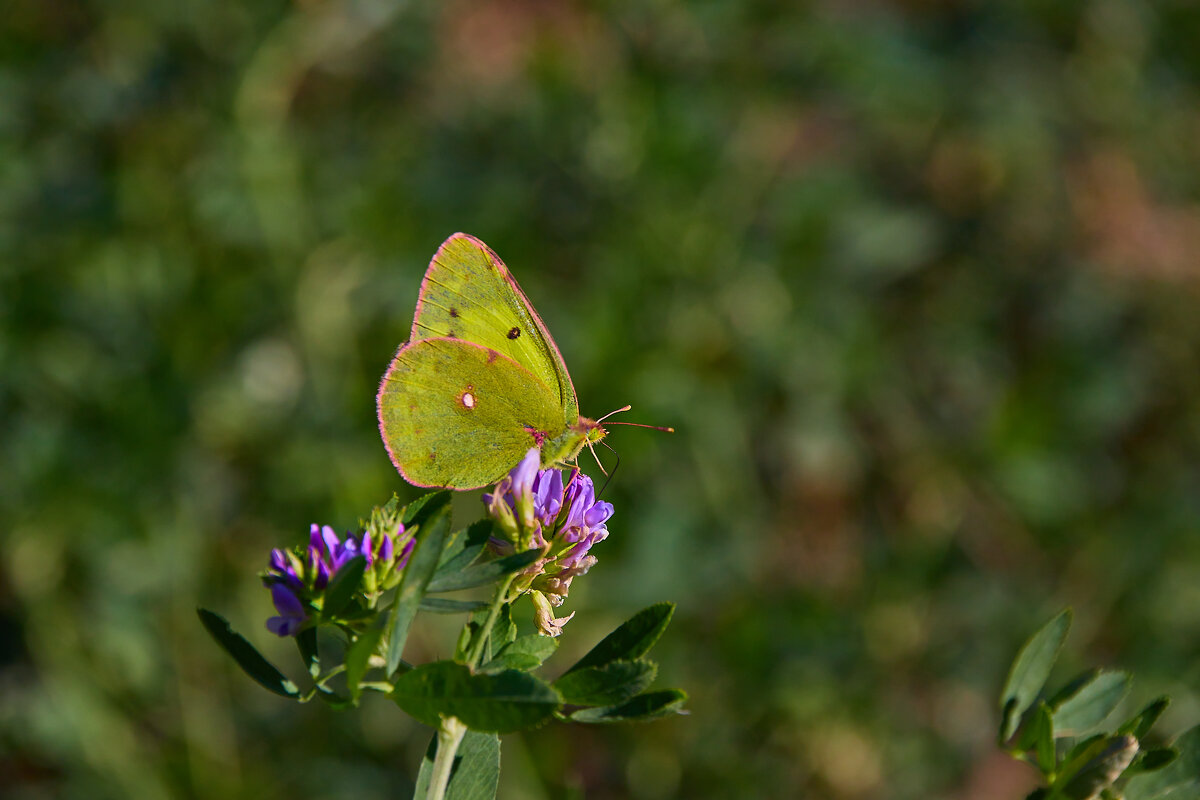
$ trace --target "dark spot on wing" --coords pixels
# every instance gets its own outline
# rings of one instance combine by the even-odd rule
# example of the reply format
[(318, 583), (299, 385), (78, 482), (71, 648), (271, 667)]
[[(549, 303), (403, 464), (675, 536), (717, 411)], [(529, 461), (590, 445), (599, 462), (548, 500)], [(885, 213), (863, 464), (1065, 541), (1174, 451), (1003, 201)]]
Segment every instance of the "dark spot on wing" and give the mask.
[(519, 337), (521, 332), (519, 327), (514, 327), (508, 331), (507, 336), (509, 339), (514, 340)]
[(431, 461), (432, 462), (436, 460), (436, 453), (434, 452), (430, 452), (428, 457), (429, 461)]
[(452, 338), (457, 338), (457, 332), (453, 330), (449, 330), (446, 335), (447, 337)]
[(449, 315), (453, 318), (459, 318), (459, 313), (457, 309), (452, 306), (449, 311)]
[(498, 352), (494, 350), (489, 348), (488, 350), (487, 363), (491, 364), (495, 361), (498, 356)]

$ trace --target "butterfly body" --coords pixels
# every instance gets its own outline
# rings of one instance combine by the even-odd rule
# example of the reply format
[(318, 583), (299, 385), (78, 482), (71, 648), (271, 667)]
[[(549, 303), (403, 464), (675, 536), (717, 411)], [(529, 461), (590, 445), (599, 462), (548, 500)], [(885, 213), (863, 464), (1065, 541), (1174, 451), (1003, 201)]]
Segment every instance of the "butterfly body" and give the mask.
[(544, 466), (573, 460), (585, 445), (601, 440), (607, 433), (599, 423), (580, 416), (575, 391), (560, 354), (547, 329), (500, 258), (478, 239), (459, 232), (445, 241), (432, 260), (422, 283), (410, 338), (398, 351), (382, 380), (376, 403), (381, 433), (393, 464), (409, 482), (421, 487), (479, 488), (500, 479), (531, 447), (540, 447)]
[(598, 442), (607, 435), (606, 429), (596, 421), (580, 416), (575, 424), (568, 427), (566, 431), (557, 437), (546, 440), (542, 446), (543, 466), (573, 462), (585, 446)]

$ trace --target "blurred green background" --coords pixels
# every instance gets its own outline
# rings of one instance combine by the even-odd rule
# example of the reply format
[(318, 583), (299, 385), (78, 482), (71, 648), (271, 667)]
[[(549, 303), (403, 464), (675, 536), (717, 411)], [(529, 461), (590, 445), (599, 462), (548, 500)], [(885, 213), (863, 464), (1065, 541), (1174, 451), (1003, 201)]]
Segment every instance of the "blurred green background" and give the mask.
[[(264, 631), (271, 602), (255, 577), (271, 547), (301, 542), (313, 520), (346, 529), (394, 492), (413, 497), (388, 462), (374, 423), (375, 384), (409, 327), (420, 276), (439, 242), (457, 229), (482, 237), (509, 263), (557, 338), (590, 417), (632, 402), (627, 419), (676, 426), (675, 436), (617, 428), (621, 467), (608, 493), (618, 509), (591, 575), (575, 583), (560, 665), (645, 603), (677, 600), (677, 619), (657, 649), (661, 684), (689, 689), (691, 716), (630, 728), (551, 727), (505, 740), (504, 798), (1011, 798), (1025, 796), (1033, 773), (995, 752), (995, 695), (1019, 641), (1064, 604), (1078, 611), (1063, 670), (1101, 663), (1135, 671), (1133, 702), (1173, 692), (1164, 735), (1200, 722), (1200, 10), (1187, 0), (813, 2), (503, 2), (15, 0), (0, 26), (0, 795), (15, 798), (405, 798), (429, 733), (379, 697), (355, 714), (290, 704), (259, 689), (218, 651), (195, 619), (197, 604), (218, 609), (294, 673), (293, 648)], [(413, 658), (446, 656), (452, 635), (434, 624), (415, 634)], [(458, 505), (464, 523), (480, 510), (471, 495)]]

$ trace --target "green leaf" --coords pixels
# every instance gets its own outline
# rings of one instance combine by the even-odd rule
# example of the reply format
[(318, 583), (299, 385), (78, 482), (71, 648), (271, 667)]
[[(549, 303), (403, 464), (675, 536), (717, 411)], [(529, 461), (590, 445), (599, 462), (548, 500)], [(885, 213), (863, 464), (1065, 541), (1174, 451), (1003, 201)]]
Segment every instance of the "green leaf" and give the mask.
[(533, 549), (468, 567), (456, 573), (443, 575), (429, 584), (427, 591), (431, 593), (450, 592), (490, 584), (509, 574), (523, 569), (542, 557), (541, 550)]
[(537, 634), (532, 634), (520, 637), (500, 648), (496, 656), (482, 667), (482, 671), (494, 671), (506, 669), (532, 670), (539, 666), (557, 650), (558, 639)]
[(652, 662), (642, 660), (634, 661), (617, 660), (597, 667), (588, 667), (566, 673), (553, 684), (566, 703), (574, 705), (603, 706), (612, 706), (621, 704), (643, 691), (653, 682), (657, 672), (657, 665)]
[(1170, 791), (1169, 800), (1189, 800), (1200, 795), (1200, 724), (1181, 734), (1171, 745), (1180, 754), (1173, 762), (1159, 770), (1135, 775), (1125, 787), (1125, 800), (1149, 800), (1166, 796)]
[(383, 627), (375, 626), (358, 635), (347, 650), (345, 657), (345, 678), (348, 691), (353, 702), (357, 703), (361, 695), (360, 683), (368, 671), (370, 657), (376, 653), (383, 633)]
[[(501, 750), (499, 737), (493, 733), (485, 733), (468, 730), (457, 749), (444, 800), (494, 800), (498, 788)], [(438, 746), (438, 737), (435, 733), (422, 761), (418, 775), (413, 800), (425, 800), (428, 794), (429, 783)]]
[(1060, 736), (1080, 735), (1094, 728), (1107, 718), (1128, 693), (1131, 681), (1130, 675), (1122, 671), (1097, 671), (1075, 688), (1073, 693), (1063, 698), (1056, 698), (1053, 711), (1054, 728)]
[(478, 667), (478, 671), (493, 673), (512, 669), (526, 672), (530, 672), (539, 667), (540, 663), (536, 657), (530, 654), (515, 653), (507, 655), (494, 657)]
[(256, 650), (245, 638), (233, 631), (228, 622), (222, 616), (200, 607), (197, 611), (203, 625), (216, 642), (228, 653), (249, 676), (265, 688), (281, 696), (296, 699), (299, 695), (298, 688)]
[(470, 565), (483, 551), (493, 531), (494, 523), (490, 518), (482, 518), (466, 528), (455, 532), (443, 553), (434, 575), (435, 579), (458, 572)]
[(486, 601), (468, 600), (461, 600), (427, 597), (422, 597), (418, 606), (419, 610), (433, 613), (444, 614), (469, 613), (488, 608), (490, 604)]
[(342, 565), (331, 578), (325, 592), (322, 613), (322, 618), (326, 620), (334, 619), (345, 610), (361, 587), (362, 579), (366, 566), (366, 560), (363, 555), (359, 555)]
[(541, 679), (519, 670), (474, 674), (464, 665), (451, 661), (439, 661), (421, 665), (397, 679), (391, 697), (403, 710), (418, 720), (434, 727), (439, 726), (441, 715), (457, 717), (472, 730), (503, 733), (536, 727), (551, 717), (561, 702), (557, 692)]
[(420, 527), (416, 535), (416, 544), (403, 573), (392, 610), (386, 664), (386, 675), (393, 675), (400, 663), (409, 628), (424, 595), (443, 548), (451, 520), (448, 492), (441, 492), (422, 505)]
[(1075, 695), (1102, 671), (1098, 668), (1090, 668), (1075, 676), (1059, 689), (1046, 701), (1052, 710), (1056, 709), (1068, 699)]
[[(483, 648), (479, 655), (479, 662), (486, 663), (492, 661), (493, 653), (498, 651), (504, 646), (517, 638), (517, 628), (511, 617), (511, 603), (505, 603), (500, 606), (492, 627), (483, 644)], [(491, 604), (474, 612), (460, 633), (454, 658), (463, 663), (467, 662), (468, 652), (475, 638), (486, 623), (491, 613)], [(496, 671), (490, 667), (488, 671)]]
[(319, 675), (320, 669), (317, 642), (317, 632), (315, 626), (303, 630), (294, 637), (306, 668), (310, 675), (315, 678)]
[(405, 508), (401, 519), (404, 526), (408, 528), (421, 523), (423, 519), (428, 517), (432, 511), (449, 502), (451, 495), (450, 490), (441, 490), (426, 494), (410, 502)]
[[(482, 608), (472, 613), (461, 630), (456, 645), (454, 660), (465, 663), (468, 649), (475, 636), (482, 627), (490, 612), (490, 604), (488, 608)], [(490, 658), (490, 647), (487, 647), (483, 656), (485, 660)]]
[[(1168, 792), (1154, 795), (1155, 798), (1161, 798), (1161, 800), (1200, 800), (1200, 782), (1194, 781), (1188, 781), (1179, 784)], [(1145, 800), (1144, 798), (1138, 797), (1126, 793), (1118, 800)], [(1160, 773), (1150, 773), (1150, 775), (1155, 775)], [(1133, 776), (1136, 778), (1141, 776)]]
[(1050, 710), (1046, 703), (1040, 701), (1027, 718), (1026, 723), (1022, 728), (1017, 741), (1016, 748), (1020, 753), (1033, 752), (1036, 766), (1046, 775), (1052, 774), (1057, 766), (1053, 722)]
[(673, 603), (658, 603), (640, 611), (616, 629), (595, 646), (582, 658), (567, 670), (568, 673), (590, 667), (600, 666), (616, 660), (632, 661), (638, 659), (648, 651), (658, 639), (669, 623), (675, 607)]
[(1112, 784), (1132, 762), (1138, 751), (1138, 742), (1133, 736), (1123, 736), (1100, 737), (1064, 764), (1059, 776), (1051, 787), (1051, 796), (1058, 796), (1072, 800), (1090, 800)]
[(569, 719), (576, 722), (594, 724), (640, 721), (647, 721), (682, 712), (679, 707), (687, 700), (687, 694), (680, 690), (670, 689), (641, 694), (618, 706), (582, 709), (571, 714)]
[(1117, 734), (1130, 734), (1141, 740), (1147, 735), (1153, 726), (1171, 702), (1169, 697), (1165, 696), (1156, 699), (1150, 703), (1118, 729)]
[(504, 604), (500, 608), (495, 622), (489, 635), (487, 658), (491, 658), (491, 652), (496, 651), (513, 642), (517, 637), (517, 626), (512, 619), (511, 604)]
[(1139, 773), (1156, 771), (1164, 768), (1174, 762), (1180, 755), (1179, 750), (1173, 747), (1163, 747), (1144, 751), (1130, 768), (1131, 771), (1135, 770)]
[(1025, 643), (1014, 660), (1000, 698), (1002, 717), (1000, 732), (1000, 743), (1009, 741), (1018, 728), (1022, 715), (1033, 704), (1044, 685), (1070, 628), (1072, 613), (1069, 608), (1061, 612), (1042, 627)]

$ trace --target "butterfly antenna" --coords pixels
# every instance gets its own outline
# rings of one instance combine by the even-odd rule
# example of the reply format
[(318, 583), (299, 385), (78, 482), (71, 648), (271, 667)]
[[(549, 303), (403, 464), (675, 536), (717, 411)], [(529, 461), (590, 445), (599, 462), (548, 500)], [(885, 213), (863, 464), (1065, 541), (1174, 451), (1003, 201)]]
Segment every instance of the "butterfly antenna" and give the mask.
[[(612, 452), (616, 458), (616, 462), (611, 473), (604, 473), (608, 476), (600, 490), (596, 495), (597, 498), (603, 495), (603, 493), (611, 481), (617, 470), (619, 468), (620, 460), (619, 454), (610, 446), (601, 439), (600, 444), (601, 444)], [(594, 450), (593, 451), (593, 455), (595, 455)]]
[(656, 426), (638, 423), (620, 422), (611, 422), (607, 425), (620, 425), (640, 427), (671, 433), (675, 432), (674, 427)]
[(598, 423), (602, 422), (606, 419), (618, 413), (622, 413), (631, 409), (631, 405), (627, 404), (621, 408), (619, 408), (605, 415), (596, 421)]
[[(674, 433), (675, 429), (671, 427), (656, 426), (638, 423), (622, 422), (612, 422), (608, 425), (622, 425), (647, 428), (665, 432)], [(631, 409), (631, 405), (627, 405), (615, 410), (595, 421), (599, 423), (618, 413), (622, 413)]]

